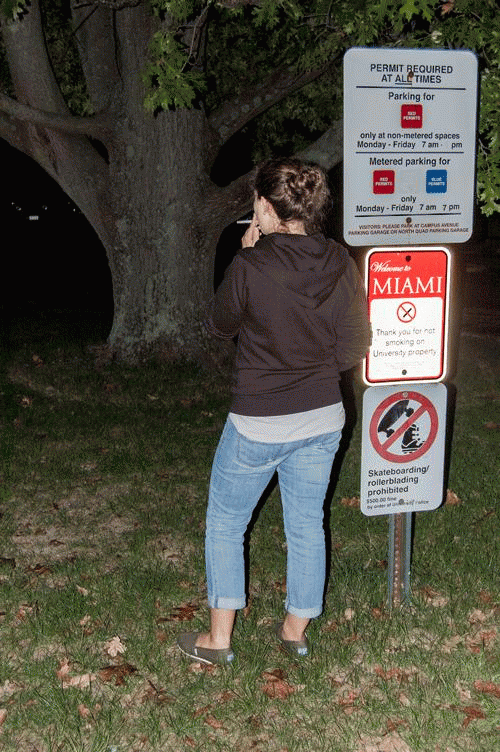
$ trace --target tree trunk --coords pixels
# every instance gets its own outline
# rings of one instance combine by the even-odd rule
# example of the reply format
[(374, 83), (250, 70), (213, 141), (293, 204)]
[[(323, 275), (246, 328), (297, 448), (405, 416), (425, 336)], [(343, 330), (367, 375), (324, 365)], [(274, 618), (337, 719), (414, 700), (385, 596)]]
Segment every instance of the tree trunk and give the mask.
[(124, 130), (134, 132), (134, 138), (124, 131), (117, 139), (118, 149), (111, 162), (112, 201), (114, 206), (115, 242), (107, 251), (112, 274), (115, 306), (114, 320), (109, 342), (114, 351), (129, 360), (158, 347), (173, 357), (196, 357), (205, 349), (206, 339), (201, 323), (202, 312), (212, 291), (213, 263), (217, 238), (222, 230), (220, 214), (207, 219), (204, 209), (204, 195), (209, 187), (205, 158), (209, 137), (204, 114), (197, 110), (161, 113), (156, 120), (144, 114), (124, 123)]
[[(210, 168), (218, 150), (231, 132), (266, 107), (316, 74), (306, 74), (304, 81), (287, 70), (272, 75), (259, 96), (226, 104), (218, 120), (216, 112), (210, 122), (201, 109), (163, 111), (153, 117), (144, 110), (145, 91), (140, 74), (148, 55), (148, 44), (159, 23), (145, 2), (119, 4), (119, 9), (106, 1), (90, 8), (84, 2), (73, 6), (76, 34), (88, 93), (98, 116), (86, 119), (91, 139), (82, 134), (82, 119), (74, 118), (66, 107), (53, 74), (45, 42), (38, 0), (31, 0), (24, 15), (3, 25), (2, 30), (17, 100), (4, 101), (0, 135), (36, 160), (59, 184), (85, 214), (105, 248), (111, 272), (115, 309), (109, 344), (119, 358), (134, 362), (160, 349), (169, 358), (201, 359), (218, 348), (206, 335), (202, 322), (204, 309), (213, 291), (214, 264), (217, 242), (224, 228), (251, 206), (251, 195), (244, 176), (225, 188), (219, 188), (210, 181)], [(331, 146), (324, 144), (321, 152), (326, 154)], [(271, 88), (264, 103), (266, 86)]]

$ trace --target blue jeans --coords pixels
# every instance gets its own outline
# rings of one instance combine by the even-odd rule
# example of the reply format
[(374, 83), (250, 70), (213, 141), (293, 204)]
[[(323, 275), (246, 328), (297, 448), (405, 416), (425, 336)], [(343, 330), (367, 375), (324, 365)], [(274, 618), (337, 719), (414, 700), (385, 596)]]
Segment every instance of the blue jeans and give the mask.
[(285, 605), (287, 611), (299, 617), (314, 618), (322, 612), (326, 568), (325, 539), (323, 525), (323, 507), (334, 457), (340, 441), (341, 430), (308, 439), (281, 444), (270, 444), (251, 441), (238, 433), (232, 422), (228, 418), (215, 455), (210, 484), (206, 526), (206, 560), (208, 601), (211, 608), (240, 609), (245, 606), (244, 536), (255, 507), (276, 470), (279, 479), (287, 544), (287, 595)]

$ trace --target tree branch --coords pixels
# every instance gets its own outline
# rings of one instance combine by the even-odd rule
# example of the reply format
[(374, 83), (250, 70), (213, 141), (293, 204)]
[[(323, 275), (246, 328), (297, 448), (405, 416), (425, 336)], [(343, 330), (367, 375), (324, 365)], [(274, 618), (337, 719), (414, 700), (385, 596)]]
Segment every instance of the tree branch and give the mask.
[(18, 121), (25, 122), (71, 134), (79, 134), (102, 139), (111, 135), (113, 131), (113, 121), (101, 115), (90, 118), (86, 117), (77, 117), (70, 115), (61, 115), (34, 108), (23, 104), (0, 93), (0, 111)]
[(261, 5), (261, 0), (217, 0), (216, 4), (222, 7), (233, 9), (238, 6), (257, 5), (257, 6)]
[[(213, 187), (205, 203), (205, 211), (208, 219), (219, 212), (223, 213), (226, 225), (238, 219), (245, 213), (251, 210), (253, 198), (251, 187), (252, 178), (256, 168), (241, 176), (225, 187)], [(341, 162), (343, 157), (343, 120), (338, 120), (316, 141), (296, 156), (306, 161), (314, 162), (328, 171)]]
[(298, 74), (290, 67), (278, 69), (271, 74), (261, 83), (247, 90), (242, 94), (223, 105), (208, 118), (209, 125), (217, 132), (222, 143), (226, 142), (248, 122), (290, 94), (298, 90), (323, 74), (331, 64), (330, 62), (318, 69)]
[(343, 120), (341, 119), (332, 124), (328, 130), (323, 135), (296, 156), (304, 160), (313, 162), (319, 165), (324, 169), (328, 171), (341, 162), (343, 158)]
[(113, 10), (119, 10), (128, 7), (134, 7), (140, 4), (144, 0), (83, 0), (80, 2), (73, 2), (71, 6), (72, 8), (77, 9), (92, 6), (103, 5), (101, 6), (107, 7)]

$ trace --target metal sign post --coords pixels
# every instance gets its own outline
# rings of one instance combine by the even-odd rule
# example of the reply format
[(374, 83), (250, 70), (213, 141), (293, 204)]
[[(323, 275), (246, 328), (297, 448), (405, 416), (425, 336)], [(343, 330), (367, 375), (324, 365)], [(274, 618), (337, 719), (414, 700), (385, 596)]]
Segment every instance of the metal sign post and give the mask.
[(388, 569), (389, 573), (388, 586), (388, 605), (392, 608), (401, 606), (409, 603), (411, 595), (410, 590), (411, 550), (413, 515), (409, 513), (400, 513), (389, 516), (389, 546)]

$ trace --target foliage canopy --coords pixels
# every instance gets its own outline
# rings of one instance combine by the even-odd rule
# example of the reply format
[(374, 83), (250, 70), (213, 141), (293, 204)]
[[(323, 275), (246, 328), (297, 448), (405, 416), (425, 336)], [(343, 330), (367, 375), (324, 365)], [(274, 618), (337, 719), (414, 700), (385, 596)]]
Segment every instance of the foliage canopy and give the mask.
[[(286, 124), (291, 120), (300, 123), (293, 147), (302, 148), (341, 115), (341, 83), (338, 64), (345, 50), (354, 46), (373, 46), (460, 49), (472, 49), (479, 57), (481, 91), (478, 154), (478, 196), (483, 212), (488, 215), (500, 209), (500, 29), (500, 14), (495, 0), (372, 0), (368, 2), (319, 0), (261, 0), (256, 2), (232, 0), (154, 0), (155, 12), (169, 21), (152, 42), (152, 59), (148, 69), (151, 87), (147, 102), (149, 108), (194, 105), (201, 95), (207, 109), (214, 109), (236, 89), (251, 86), (274, 67), (288, 65), (297, 71), (308, 71), (325, 66), (324, 75), (261, 115), (250, 127), (257, 157), (289, 145)], [(205, 24), (206, 36), (203, 40), (197, 25)], [(175, 46), (175, 56), (168, 56), (168, 71), (166, 51)], [(195, 31), (190, 35), (185, 33), (189, 27)]]
[[(327, 0), (152, 0), (151, 7), (159, 22), (159, 29), (152, 35), (149, 58), (140, 73), (147, 86), (145, 106), (150, 113), (177, 108), (202, 108), (209, 114), (237, 94), (249, 90), (274, 70), (285, 67), (296, 73), (322, 70), (322, 75), (280, 101), (244, 126), (255, 149), (254, 158), (262, 158), (271, 152), (301, 149), (316, 138), (341, 116), (341, 58), (346, 49), (355, 46), (370, 46), (471, 49), (479, 56), (481, 90), (478, 153), (478, 200), (486, 215), (500, 210), (500, 17), (496, 0)], [(78, 75), (75, 55), (67, 54), (76, 46), (69, 24), (69, 0), (46, 0), (42, 5), (52, 60), (64, 97), (74, 113), (90, 115), (90, 104), (85, 95), (83, 77)], [(29, 7), (28, 0), (1, 0), (3, 18), (17, 20)], [(87, 7), (91, 15), (99, 4), (118, 9), (139, 0), (96, 0)], [(289, 134), (291, 122), (296, 134), (291, 138)]]

